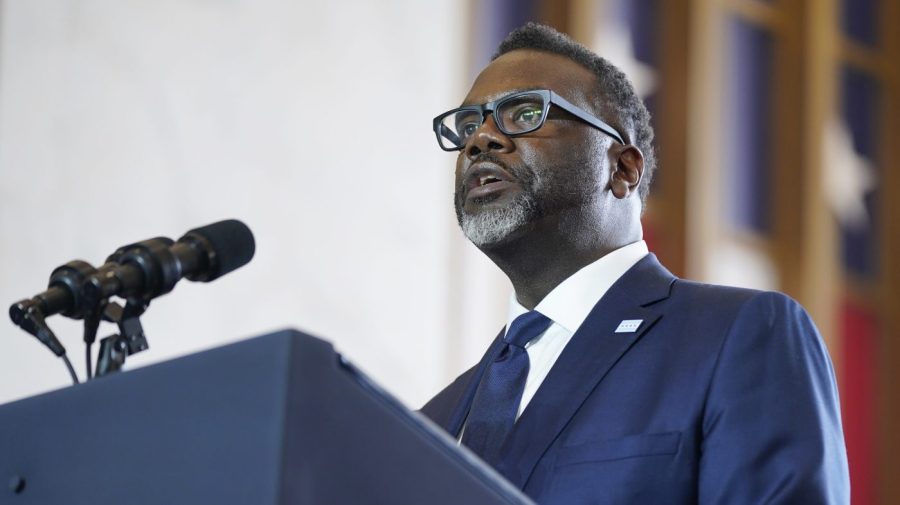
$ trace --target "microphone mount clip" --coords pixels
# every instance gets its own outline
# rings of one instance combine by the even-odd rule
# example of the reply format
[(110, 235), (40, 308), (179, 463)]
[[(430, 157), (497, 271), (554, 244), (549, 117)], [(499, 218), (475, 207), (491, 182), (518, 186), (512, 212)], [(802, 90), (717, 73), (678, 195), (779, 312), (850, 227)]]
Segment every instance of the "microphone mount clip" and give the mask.
[(146, 310), (150, 302), (149, 298), (129, 298), (124, 308), (115, 302), (108, 303), (104, 311), (104, 319), (117, 324), (120, 332), (101, 339), (95, 375), (97, 377), (121, 370), (127, 357), (141, 351), (146, 350), (149, 346), (139, 318)]

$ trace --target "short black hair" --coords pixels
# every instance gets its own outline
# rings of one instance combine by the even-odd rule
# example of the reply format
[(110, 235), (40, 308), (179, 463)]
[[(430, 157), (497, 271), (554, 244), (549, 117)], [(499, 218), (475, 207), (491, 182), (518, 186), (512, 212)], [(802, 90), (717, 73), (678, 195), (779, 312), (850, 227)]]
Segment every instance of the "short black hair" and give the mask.
[(568, 36), (546, 25), (530, 22), (508, 34), (492, 57), (492, 61), (502, 55), (515, 50), (526, 49), (549, 52), (567, 57), (593, 72), (599, 85), (596, 95), (596, 105), (598, 109), (614, 115), (614, 117), (604, 119), (616, 126), (625, 141), (633, 144), (641, 150), (644, 156), (644, 167), (642, 179), (638, 191), (643, 206), (646, 206), (646, 199), (656, 166), (656, 157), (653, 147), (654, 131), (650, 123), (650, 114), (628, 78), (624, 73), (608, 61)]

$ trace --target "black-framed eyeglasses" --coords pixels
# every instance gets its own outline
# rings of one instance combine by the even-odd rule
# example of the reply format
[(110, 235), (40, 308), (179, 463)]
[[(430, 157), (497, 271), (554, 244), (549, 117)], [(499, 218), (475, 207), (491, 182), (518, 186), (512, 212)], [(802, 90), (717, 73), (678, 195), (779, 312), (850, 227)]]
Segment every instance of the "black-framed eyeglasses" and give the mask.
[(499, 130), (510, 137), (535, 131), (543, 125), (547, 117), (551, 103), (568, 112), (605, 133), (621, 144), (625, 144), (621, 135), (611, 126), (590, 113), (572, 103), (550, 90), (529, 90), (509, 94), (497, 100), (479, 105), (470, 105), (451, 110), (433, 118), (433, 128), (440, 146), (444, 151), (454, 151), (463, 149), (484, 121), (487, 113), (491, 112)]

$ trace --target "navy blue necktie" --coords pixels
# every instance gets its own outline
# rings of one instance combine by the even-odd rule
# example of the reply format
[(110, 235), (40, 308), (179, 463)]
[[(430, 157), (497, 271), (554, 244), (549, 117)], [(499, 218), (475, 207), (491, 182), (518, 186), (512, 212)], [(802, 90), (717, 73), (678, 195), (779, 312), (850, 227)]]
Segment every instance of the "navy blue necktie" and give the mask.
[(499, 463), (500, 449), (513, 427), (523, 392), (529, 368), (529, 359), (524, 345), (544, 332), (553, 321), (536, 311), (530, 311), (516, 318), (511, 324), (503, 340), (506, 344), (497, 357), (485, 372), (476, 392), (465, 426), (462, 442), (485, 461), (495, 466)]

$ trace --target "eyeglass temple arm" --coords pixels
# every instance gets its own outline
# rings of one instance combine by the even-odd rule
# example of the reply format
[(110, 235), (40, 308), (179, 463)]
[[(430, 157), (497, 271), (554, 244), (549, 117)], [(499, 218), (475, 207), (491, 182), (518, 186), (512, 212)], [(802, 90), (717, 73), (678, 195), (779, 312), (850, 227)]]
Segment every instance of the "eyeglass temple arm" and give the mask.
[(626, 144), (621, 136), (613, 127), (592, 115), (584, 111), (559, 95), (551, 92), (551, 102), (556, 104), (581, 119), (596, 127), (608, 135), (621, 144)]

